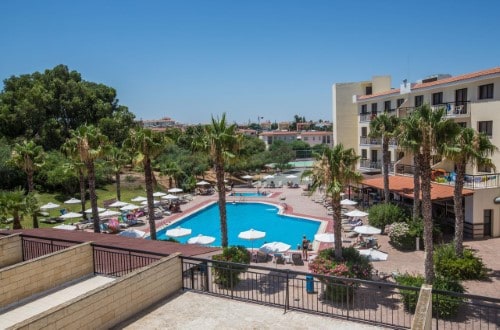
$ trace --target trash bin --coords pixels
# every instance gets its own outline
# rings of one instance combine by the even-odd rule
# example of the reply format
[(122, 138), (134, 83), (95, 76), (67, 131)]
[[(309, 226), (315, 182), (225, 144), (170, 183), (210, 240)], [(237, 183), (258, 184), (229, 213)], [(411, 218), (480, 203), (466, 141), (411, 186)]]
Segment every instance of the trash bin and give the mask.
[(306, 275), (306, 289), (307, 293), (314, 293), (314, 277), (311, 275)]

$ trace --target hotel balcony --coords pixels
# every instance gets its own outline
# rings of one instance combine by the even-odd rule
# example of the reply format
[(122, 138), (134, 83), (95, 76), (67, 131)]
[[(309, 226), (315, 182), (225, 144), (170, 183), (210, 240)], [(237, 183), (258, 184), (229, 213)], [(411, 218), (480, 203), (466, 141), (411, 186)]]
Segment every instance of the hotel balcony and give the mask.
[(360, 145), (381, 145), (382, 143), (382, 142), (381, 138), (375, 138), (365, 137), (361, 136), (360, 139)]
[(374, 169), (381, 170), (382, 166), (382, 162), (379, 160), (373, 161), (369, 159), (360, 159), (360, 168), (369, 169)]
[(433, 105), (430, 107), (434, 110), (441, 108), (443, 108), (446, 110), (446, 114), (445, 114), (447, 118), (459, 118), (470, 117), (470, 101), (464, 101), (462, 102), (451, 102), (440, 104)]

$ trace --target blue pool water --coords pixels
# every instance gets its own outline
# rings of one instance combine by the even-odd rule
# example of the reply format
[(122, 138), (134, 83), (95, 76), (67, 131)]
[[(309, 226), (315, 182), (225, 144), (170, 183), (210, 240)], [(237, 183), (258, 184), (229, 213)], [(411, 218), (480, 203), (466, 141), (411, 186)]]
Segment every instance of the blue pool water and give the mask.
[[(291, 217), (277, 214), (278, 210), (277, 206), (261, 203), (227, 203), (226, 207), (227, 211), (228, 235), (229, 245), (242, 245), (248, 247), (258, 247), (267, 242), (280, 241), (291, 245), (293, 250), (297, 248), (297, 244), (301, 243), (303, 235), (306, 235), (311, 242), (320, 227), (320, 221)], [(220, 233), (220, 221), (218, 205), (215, 203), (204, 209), (181, 220), (157, 232), (157, 239), (164, 239), (168, 238), (165, 234), (166, 230), (180, 226), (180, 227), (192, 229), (192, 233), (188, 236), (177, 238), (176, 239), (185, 244), (189, 238), (201, 234), (216, 237), (216, 241), (211, 246), (221, 246)], [(261, 239), (251, 241), (238, 238), (238, 233), (252, 229), (266, 232), (266, 236)]]
[(256, 192), (235, 192), (228, 195), (231, 197), (268, 197), (269, 195)]

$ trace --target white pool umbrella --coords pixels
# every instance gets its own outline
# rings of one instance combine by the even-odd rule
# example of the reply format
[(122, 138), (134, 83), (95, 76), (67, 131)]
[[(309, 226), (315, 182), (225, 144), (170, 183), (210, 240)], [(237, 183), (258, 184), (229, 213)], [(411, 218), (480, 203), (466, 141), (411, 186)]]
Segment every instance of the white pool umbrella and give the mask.
[(133, 204), (128, 204), (123, 207), (119, 209), (121, 210), (124, 211), (139, 209), (141, 207)]
[(252, 251), (253, 249), (253, 241), (259, 239), (264, 238), (266, 234), (265, 232), (252, 229), (245, 231), (239, 233), (238, 238), (239, 238), (252, 241)]
[(166, 231), (166, 235), (170, 237), (181, 237), (186, 236), (191, 234), (192, 230), (190, 229), (179, 227), (175, 227), (177, 228), (170, 229)]
[(198, 186), (210, 185), (210, 183), (205, 181), (200, 181), (195, 184)]
[(335, 238), (334, 233), (323, 233), (319, 234), (316, 234), (314, 237), (315, 240), (320, 242), (329, 243), (333, 243), (335, 242)]
[(166, 193), (162, 192), (157, 192), (153, 193), (153, 196), (156, 197), (161, 197), (167, 195)]
[(356, 226), (354, 229), (354, 231), (360, 234), (365, 235), (374, 235), (381, 234), (381, 229), (368, 225), (364, 225), (360, 226)]
[(57, 208), (61, 205), (57, 204), (54, 204), (56, 203), (48, 202), (50, 203), (45, 204), (40, 207), (41, 210), (47, 210)]
[(291, 175), (287, 175), (286, 178), (289, 179), (293, 179), (297, 178), (297, 176), (292, 174)]
[(172, 193), (176, 193), (183, 192), (183, 189), (179, 188), (172, 188), (167, 190), (169, 191), (167, 192)]
[(66, 204), (77, 204), (81, 203), (81, 200), (74, 198), (72, 198), (63, 202)]
[(196, 244), (205, 245), (213, 243), (215, 241), (215, 237), (209, 236), (207, 236), (199, 234), (198, 236), (192, 237), (188, 239), (187, 243), (190, 244)]
[(132, 198), (131, 201), (136, 202), (141, 202), (147, 200), (147, 198), (143, 196), (139, 196)]
[(368, 213), (355, 209), (355, 210), (345, 213), (346, 216), (353, 217), (363, 217), (368, 216)]
[(109, 205), (109, 207), (115, 208), (122, 207), (129, 204), (129, 203), (124, 202), (120, 201), (115, 201), (115, 202)]
[(349, 199), (343, 199), (342, 201), (341, 199), (340, 205), (350, 206), (357, 205), (358, 203)]
[[(106, 211), (106, 210), (107, 209), (98, 207), (97, 209), (98, 213), (100, 213)], [(87, 209), (83, 212), (88, 213), (92, 213), (92, 208), (88, 208), (90, 209)]]
[(272, 175), (267, 175), (262, 178), (265, 180), (272, 179), (276, 178)]
[(71, 230), (75, 230), (78, 228), (74, 225), (65, 224), (61, 224), (53, 227), (54, 229)]
[(119, 233), (118, 235), (121, 236), (133, 238), (142, 238), (147, 234), (143, 231), (131, 228), (128, 229)]
[(254, 178), (253, 177), (249, 175), (245, 175), (240, 178), (247, 180)]
[(111, 210), (107, 210), (99, 214), (99, 217), (102, 218), (117, 216), (121, 214), (122, 213), (115, 211)]
[[(148, 201), (146, 200), (147, 201), (142, 201), (140, 204), (144, 206), (147, 206), (148, 205)], [(154, 200), (153, 203), (153, 205), (158, 205), (160, 202), (156, 200)]]
[(271, 243), (266, 243), (259, 248), (260, 251), (270, 254), (277, 253), (282, 253), (288, 251), (291, 247), (291, 245), (281, 242), (269, 242)]
[(172, 200), (179, 199), (179, 197), (175, 195), (171, 194), (167, 194), (169, 195), (162, 196), (161, 199), (165, 199)]
[(74, 212), (69, 212), (64, 214), (59, 217), (61, 219), (66, 219), (81, 218), (83, 214)]
[(388, 258), (388, 254), (375, 249), (370, 248), (370, 249), (359, 250), (359, 254), (367, 257), (371, 261), (386, 261)]

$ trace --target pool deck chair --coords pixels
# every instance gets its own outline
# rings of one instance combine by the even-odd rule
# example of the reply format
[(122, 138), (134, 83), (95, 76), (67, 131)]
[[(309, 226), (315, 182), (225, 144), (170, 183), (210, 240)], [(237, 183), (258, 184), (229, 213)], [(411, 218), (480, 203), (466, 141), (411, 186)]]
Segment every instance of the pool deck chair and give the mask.
[(293, 253), (292, 256), (292, 263), (297, 266), (301, 266), (304, 265), (304, 260), (303, 262), (301, 253)]

